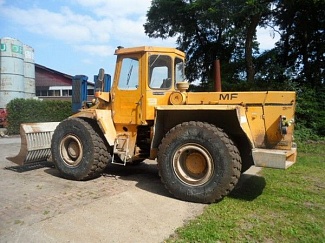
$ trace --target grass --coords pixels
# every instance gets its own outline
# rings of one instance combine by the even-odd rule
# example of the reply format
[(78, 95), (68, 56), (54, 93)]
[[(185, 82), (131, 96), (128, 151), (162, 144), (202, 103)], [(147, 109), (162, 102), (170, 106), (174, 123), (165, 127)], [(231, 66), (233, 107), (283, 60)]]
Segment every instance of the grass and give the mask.
[(236, 188), (231, 194), (222, 201), (216, 204), (212, 204), (207, 207), (202, 215), (191, 221), (184, 227), (177, 230), (175, 234), (168, 239), (167, 242), (309, 242), (325, 242), (325, 155), (325, 144), (315, 144), (299, 144), (298, 162), (287, 170), (263, 169), (259, 176), (254, 176), (244, 182), (240, 188)]

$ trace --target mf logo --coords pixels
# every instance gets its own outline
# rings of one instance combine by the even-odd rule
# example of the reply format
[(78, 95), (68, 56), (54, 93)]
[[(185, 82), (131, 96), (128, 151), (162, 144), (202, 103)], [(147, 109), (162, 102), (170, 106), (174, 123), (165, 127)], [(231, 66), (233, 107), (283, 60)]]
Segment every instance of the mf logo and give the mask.
[(222, 94), (221, 92), (219, 99), (222, 100), (230, 100), (237, 99), (238, 97), (238, 93), (230, 93)]

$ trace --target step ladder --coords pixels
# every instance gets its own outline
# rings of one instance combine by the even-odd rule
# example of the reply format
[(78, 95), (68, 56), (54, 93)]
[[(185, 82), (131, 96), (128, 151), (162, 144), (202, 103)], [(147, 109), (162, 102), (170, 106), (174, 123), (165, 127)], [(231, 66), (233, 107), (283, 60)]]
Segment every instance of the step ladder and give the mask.
[[(125, 166), (128, 159), (130, 159), (129, 150), (129, 135), (127, 134), (120, 134), (122, 135), (118, 135), (114, 143), (113, 153), (112, 164), (121, 165)], [(114, 157), (116, 156), (117, 158)]]

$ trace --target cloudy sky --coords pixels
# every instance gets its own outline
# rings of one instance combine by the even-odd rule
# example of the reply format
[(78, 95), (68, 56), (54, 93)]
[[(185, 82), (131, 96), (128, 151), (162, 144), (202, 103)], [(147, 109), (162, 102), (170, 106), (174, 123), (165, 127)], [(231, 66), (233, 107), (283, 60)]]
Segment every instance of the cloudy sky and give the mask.
[[(0, 0), (0, 38), (7, 37), (13, 37), (35, 49), (35, 62), (46, 67), (71, 75), (83, 74), (88, 76), (90, 81), (94, 80), (93, 75), (98, 73), (98, 69), (102, 67), (113, 76), (115, 61), (114, 50), (118, 45), (126, 47), (149, 45), (166, 46), (175, 47), (175, 39), (151, 39), (145, 35), (143, 25), (146, 20), (146, 14), (150, 6), (150, 0), (67, 0)], [(275, 40), (269, 30), (261, 30), (259, 36), (262, 50), (272, 48)]]

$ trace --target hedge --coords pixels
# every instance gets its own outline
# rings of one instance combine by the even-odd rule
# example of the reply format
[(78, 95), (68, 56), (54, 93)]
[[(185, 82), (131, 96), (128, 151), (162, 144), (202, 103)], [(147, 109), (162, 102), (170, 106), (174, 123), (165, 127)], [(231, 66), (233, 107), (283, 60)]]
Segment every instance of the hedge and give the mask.
[(46, 101), (31, 99), (14, 99), (7, 104), (7, 110), (8, 114), (7, 121), (8, 123), (7, 128), (9, 134), (19, 134), (20, 124), (23, 123), (49, 122), (54, 122), (61, 121), (73, 114), (72, 113), (72, 101), (60, 101), (46, 100)]

